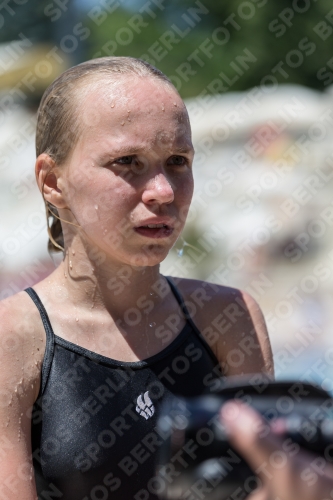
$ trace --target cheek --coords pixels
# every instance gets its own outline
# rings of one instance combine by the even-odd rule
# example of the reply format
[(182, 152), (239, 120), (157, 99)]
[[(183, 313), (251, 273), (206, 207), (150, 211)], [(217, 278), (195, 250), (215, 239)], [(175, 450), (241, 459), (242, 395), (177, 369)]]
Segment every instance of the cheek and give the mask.
[(89, 176), (83, 176), (75, 182), (69, 183), (71, 193), (70, 200), (70, 208), (79, 215), (86, 212), (92, 214), (96, 212), (100, 214), (113, 214), (121, 209), (122, 206), (129, 205), (125, 202), (130, 200), (131, 194), (128, 184), (124, 183), (123, 179), (116, 177), (112, 179), (109, 172), (100, 172), (92, 171)]
[(182, 204), (187, 205), (185, 204), (190, 204), (192, 199), (194, 188), (193, 176), (188, 176), (186, 180), (185, 178), (182, 183), (180, 185), (177, 190), (177, 193), (182, 203)]
[(193, 180), (193, 176), (182, 183), (181, 187), (179, 188), (177, 192), (179, 203), (180, 220), (183, 226), (185, 224), (189, 210), (193, 194), (194, 187)]
[(124, 193), (114, 189), (104, 189), (104, 190), (97, 192), (94, 198), (93, 206), (89, 202), (90, 212), (94, 212), (96, 217), (95, 222), (100, 223), (96, 225), (95, 229), (98, 230), (98, 226), (103, 227), (112, 227), (116, 228), (119, 224), (123, 225), (129, 219), (132, 207), (131, 208), (130, 196)]

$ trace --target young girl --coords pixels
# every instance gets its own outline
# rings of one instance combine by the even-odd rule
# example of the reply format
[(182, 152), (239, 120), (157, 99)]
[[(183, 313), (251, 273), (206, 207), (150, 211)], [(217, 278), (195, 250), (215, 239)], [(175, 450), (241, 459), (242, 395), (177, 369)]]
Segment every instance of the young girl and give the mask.
[(169, 80), (159, 71), (143, 61), (130, 58), (107, 57), (86, 62), (66, 71), (45, 92), (38, 112), (36, 178), (46, 204), (48, 219), (53, 217), (49, 246), (64, 252), (63, 262), (47, 279), (3, 302), (1, 308), (0, 422), (1, 426), (0, 499), (18, 500), (61, 498), (66, 500), (155, 499), (163, 485), (154, 477), (156, 457), (164, 436), (154, 428), (162, 403), (174, 393), (192, 397), (219, 387), (218, 377), (272, 371), (271, 351), (262, 315), (252, 298), (237, 290), (194, 280), (166, 278), (159, 273), (159, 265), (178, 238), (184, 226), (193, 191), (191, 130), (185, 105)]

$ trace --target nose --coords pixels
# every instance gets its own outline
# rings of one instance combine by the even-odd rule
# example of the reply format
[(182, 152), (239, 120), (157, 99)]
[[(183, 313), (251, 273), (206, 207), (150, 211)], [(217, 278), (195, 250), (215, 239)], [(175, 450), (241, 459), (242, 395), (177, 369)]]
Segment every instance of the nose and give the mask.
[(160, 173), (154, 177), (155, 178), (150, 179), (145, 187), (144, 191), (142, 195), (142, 201), (146, 204), (167, 204), (171, 203), (174, 199), (174, 189), (169, 181), (163, 173)]

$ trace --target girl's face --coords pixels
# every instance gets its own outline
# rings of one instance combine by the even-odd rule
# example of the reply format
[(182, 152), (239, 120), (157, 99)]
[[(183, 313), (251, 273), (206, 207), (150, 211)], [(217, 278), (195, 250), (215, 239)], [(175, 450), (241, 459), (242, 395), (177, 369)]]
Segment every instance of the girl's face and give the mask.
[(137, 266), (155, 265), (163, 260), (183, 229), (193, 191), (192, 161), (193, 151), (190, 126), (186, 109), (181, 99), (174, 90), (155, 79), (126, 76), (113, 89), (107, 79), (92, 88), (81, 102), (79, 117), (81, 132), (79, 140), (65, 165), (59, 184), (67, 203), (81, 228), (79, 235), (91, 246), (101, 249), (115, 262)]

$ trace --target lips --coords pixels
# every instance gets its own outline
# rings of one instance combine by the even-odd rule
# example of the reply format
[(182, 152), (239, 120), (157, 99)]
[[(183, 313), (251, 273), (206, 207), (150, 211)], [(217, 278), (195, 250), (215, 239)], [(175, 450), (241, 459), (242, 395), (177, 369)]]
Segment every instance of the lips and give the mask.
[(163, 222), (158, 223), (151, 223), (143, 224), (134, 228), (135, 232), (139, 234), (144, 237), (157, 239), (160, 238), (167, 238), (173, 233), (174, 229), (171, 225)]

